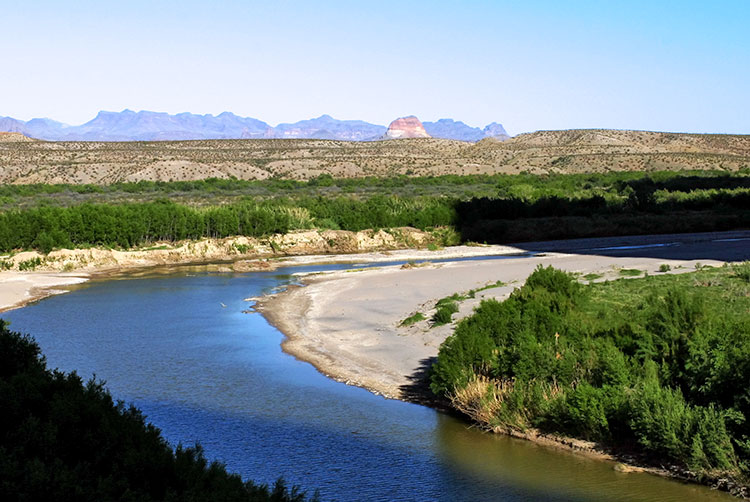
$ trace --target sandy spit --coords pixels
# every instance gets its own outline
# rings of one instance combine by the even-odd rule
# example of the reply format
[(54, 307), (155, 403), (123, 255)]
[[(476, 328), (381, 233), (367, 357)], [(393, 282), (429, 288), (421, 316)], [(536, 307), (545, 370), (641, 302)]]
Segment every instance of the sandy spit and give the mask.
[[(402, 320), (419, 311), (430, 318), (438, 299), (457, 293), (463, 293), (502, 281), (503, 286), (484, 290), (471, 299), (461, 302), (456, 321), (472, 313), (475, 307), (485, 298), (505, 299), (539, 265), (554, 267), (583, 276), (594, 273), (602, 276), (597, 280), (620, 279), (620, 269), (636, 269), (648, 274), (658, 274), (661, 265), (669, 265), (670, 273), (689, 272), (702, 265), (719, 266), (725, 262), (750, 259), (750, 231), (637, 236), (528, 243), (510, 246), (465, 247), (448, 248), (427, 256), (442, 257), (470, 256), (474, 254), (511, 255), (532, 251), (534, 256), (424, 264), (412, 267), (392, 266), (308, 275), (302, 278), (303, 287), (292, 287), (283, 292), (261, 298), (255, 308), (285, 334), (284, 350), (302, 360), (310, 362), (323, 373), (340, 381), (363, 387), (390, 398), (403, 399), (431, 358), (436, 356), (440, 345), (452, 332), (455, 324), (430, 329), (426, 320), (407, 327), (399, 326)], [(410, 253), (397, 251), (387, 255), (391, 259), (409, 259)], [(378, 254), (358, 255), (357, 262), (382, 259)], [(429, 251), (417, 252), (423, 258)]]
[[(483, 287), (500, 280), (504, 286), (488, 289), (461, 303), (459, 313), (453, 317), (456, 321), (470, 314), (483, 298), (505, 299), (540, 264), (582, 274), (599, 273), (605, 278), (618, 278), (621, 267), (657, 273), (661, 264), (668, 263), (675, 272), (694, 270), (697, 260), (666, 260), (662, 258), (616, 257), (559, 253), (548, 253), (538, 256), (500, 260), (496, 259), (432, 264), (411, 268), (396, 266), (319, 274), (301, 278), (305, 287), (292, 287), (283, 292), (262, 298), (256, 308), (287, 336), (282, 349), (298, 358), (311, 363), (323, 373), (339, 381), (365, 388), (389, 398), (404, 399), (431, 359), (437, 356), (440, 344), (451, 334), (455, 324), (430, 329), (426, 320), (407, 327), (398, 326), (402, 320), (417, 312), (430, 317), (439, 298)], [(722, 262), (713, 260), (700, 260), (701, 264), (719, 266)]]
[[(452, 333), (455, 323), (431, 329), (425, 320), (408, 327), (400, 327), (400, 322), (418, 311), (428, 318), (433, 314), (436, 300), (457, 293), (463, 293), (502, 281), (503, 286), (484, 290), (471, 299), (461, 302), (456, 321), (472, 313), (475, 307), (485, 298), (505, 299), (539, 265), (548, 265), (583, 276), (594, 273), (602, 276), (597, 280), (620, 279), (620, 269), (636, 269), (648, 274), (658, 274), (661, 265), (669, 265), (670, 273), (688, 272), (702, 265), (720, 266), (727, 261), (750, 259), (750, 230), (732, 232), (635, 236), (526, 243), (515, 246), (459, 247), (436, 251), (397, 251), (385, 254), (373, 253), (356, 256), (356, 262), (362, 262), (431, 257), (440, 258), (485, 255), (516, 255), (531, 251), (537, 254), (532, 256), (424, 264), (410, 267), (390, 266), (309, 275), (302, 278), (303, 287), (292, 287), (283, 292), (261, 298), (255, 308), (287, 336), (283, 349), (300, 359), (311, 363), (321, 372), (337, 380), (365, 388), (389, 398), (405, 399), (432, 358), (436, 357), (441, 343)], [(328, 261), (353, 259), (351, 255), (342, 257), (326, 257)], [(310, 256), (299, 260), (316, 260)]]
[(67, 292), (67, 287), (85, 282), (89, 279), (90, 275), (86, 273), (25, 272), (3, 271), (0, 275), (0, 312), (21, 307), (29, 303), (51, 295)]

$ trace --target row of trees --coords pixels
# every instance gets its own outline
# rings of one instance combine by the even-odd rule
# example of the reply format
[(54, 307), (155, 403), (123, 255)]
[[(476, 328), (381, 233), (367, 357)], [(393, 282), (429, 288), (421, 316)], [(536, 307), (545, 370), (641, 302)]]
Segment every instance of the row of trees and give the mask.
[[(750, 472), (750, 400), (750, 321), (746, 314), (750, 303), (741, 296), (750, 293), (750, 263), (741, 267), (717, 272), (704, 280), (713, 285), (696, 291), (690, 278), (679, 280), (672, 276), (583, 286), (565, 272), (540, 266), (506, 302), (484, 301), (474, 314), (462, 321), (441, 348), (431, 375), (431, 387), (436, 394), (452, 397), (456, 405), (490, 426), (515, 429), (534, 427), (643, 451), (655, 457), (686, 466), (698, 473), (725, 473), (746, 478)], [(648, 281), (647, 296), (643, 296), (643, 281)]]
[[(725, 230), (750, 225), (750, 176), (681, 176), (675, 173), (662, 173), (654, 179), (628, 173), (596, 175), (561, 175), (544, 178), (523, 175), (500, 177), (439, 177), (441, 183), (496, 180), (498, 196), (474, 198), (406, 195), (336, 196), (327, 195), (261, 198), (237, 197), (231, 203), (206, 207), (183, 205), (160, 199), (154, 202), (111, 204), (105, 203), (72, 205), (68, 207), (45, 205), (0, 212), (0, 252), (33, 248), (47, 252), (53, 248), (101, 245), (127, 248), (152, 242), (240, 235), (256, 237), (309, 228), (357, 230), (409, 226), (424, 229), (439, 226), (454, 226), (465, 241), (502, 243), (529, 240), (650, 233)], [(323, 176), (307, 183), (366, 183), (371, 180), (338, 180)], [(397, 178), (392, 180), (407, 183), (426, 183), (420, 179)], [(231, 186), (232, 181), (218, 180), (220, 186)], [(509, 184), (508, 180), (525, 181), (519, 184)], [(128, 186), (142, 188), (140, 183)]]
[(217, 238), (238, 235), (258, 237), (297, 229), (324, 228), (342, 229), (356, 231), (371, 228), (411, 226), (422, 229), (454, 224), (455, 214), (450, 201), (439, 199), (414, 199), (408, 200), (392, 197), (375, 197), (364, 201), (348, 198), (316, 198), (292, 202), (284, 199), (258, 202), (243, 202), (208, 208), (194, 208), (165, 201), (152, 203), (112, 205), (104, 204), (85, 204), (68, 207), (41, 207), (0, 213), (0, 251), (35, 248), (47, 252), (53, 248), (103, 245), (127, 248), (155, 241), (174, 241), (206, 237)]

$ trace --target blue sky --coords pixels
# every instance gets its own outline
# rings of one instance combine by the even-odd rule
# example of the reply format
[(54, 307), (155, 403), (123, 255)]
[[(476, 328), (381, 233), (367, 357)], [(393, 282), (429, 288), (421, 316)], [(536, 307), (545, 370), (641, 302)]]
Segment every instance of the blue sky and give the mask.
[(449, 116), (479, 127), (498, 120), (512, 134), (542, 129), (607, 128), (750, 134), (750, 0), (701, 2), (685, 1), (427, 1), (215, 1), (43, 1), (15, 2), (0, 0), (0, 29), (5, 43), (0, 62), (0, 114), (26, 120), (46, 116), (73, 124), (85, 123), (100, 110), (145, 110), (218, 114), (224, 110), (278, 124), (326, 114), (343, 119), (361, 119), (384, 125), (399, 116), (414, 114), (426, 121)]

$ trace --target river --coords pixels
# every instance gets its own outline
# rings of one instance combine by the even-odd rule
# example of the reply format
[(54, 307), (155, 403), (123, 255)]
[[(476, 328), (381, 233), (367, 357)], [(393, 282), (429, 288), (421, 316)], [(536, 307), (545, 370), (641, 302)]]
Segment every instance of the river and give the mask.
[[(310, 491), (318, 488), (323, 501), (537, 501), (607, 500), (642, 501), (730, 500), (729, 495), (647, 474), (615, 472), (612, 464), (502, 436), (483, 433), (454, 418), (419, 405), (384, 399), (367, 391), (330, 380), (308, 365), (280, 351), (282, 335), (259, 314), (241, 312), (249, 307), (244, 298), (257, 296), (294, 281), (290, 273), (317, 270), (322, 266), (306, 266), (261, 273), (236, 274), (211, 272), (201, 267), (187, 267), (135, 277), (93, 281), (72, 291), (2, 314), (14, 330), (33, 334), (46, 356), (49, 366), (104, 380), (115, 398), (137, 405), (173, 445), (201, 443), (208, 458), (220, 460), (247, 479), (271, 483), (279, 476)], [(328, 266), (324, 268), (347, 268), (351, 265)]]

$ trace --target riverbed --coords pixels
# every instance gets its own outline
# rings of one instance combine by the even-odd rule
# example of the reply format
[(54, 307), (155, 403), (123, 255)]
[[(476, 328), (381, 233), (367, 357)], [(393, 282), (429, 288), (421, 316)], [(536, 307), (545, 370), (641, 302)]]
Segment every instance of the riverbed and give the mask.
[(619, 473), (612, 464), (510, 438), (484, 433), (455, 418), (426, 407), (385, 398), (326, 378), (310, 365), (284, 353), (280, 347), (284, 336), (257, 313), (247, 313), (245, 298), (259, 296), (297, 280), (290, 274), (349, 267), (339, 265), (299, 267), (243, 274), (210, 272), (200, 267), (185, 267), (161, 274), (95, 280), (62, 294), (4, 314), (14, 330), (33, 334), (46, 354), (49, 366), (104, 380), (115, 398), (137, 405), (173, 445), (201, 443), (210, 459), (218, 459), (245, 478), (271, 483), (279, 476), (310, 490), (319, 489), (322, 500), (443, 500), (447, 501), (614, 500), (731, 500), (729, 495), (643, 473)]

